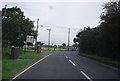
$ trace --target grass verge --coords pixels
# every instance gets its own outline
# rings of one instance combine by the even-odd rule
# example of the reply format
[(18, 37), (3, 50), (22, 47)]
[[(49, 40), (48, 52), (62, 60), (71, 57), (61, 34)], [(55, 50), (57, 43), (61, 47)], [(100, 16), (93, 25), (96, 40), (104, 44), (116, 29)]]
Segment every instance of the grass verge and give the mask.
[(2, 78), (2, 60), (0, 58), (0, 81)]
[(83, 53), (79, 53), (80, 56), (82, 56), (96, 60), (103, 63), (114, 67), (119, 68), (120, 62), (118, 60), (114, 60), (106, 57), (103, 57), (95, 55), (87, 54)]
[(42, 54), (38, 54), (31, 51), (27, 51), (27, 52), (21, 54), (18, 58), (18, 60), (16, 59), (17, 60), (7, 59), (3, 59), (2, 64), (3, 69), (2, 72), (2, 78), (5, 79), (10, 79), (20, 72), (27, 67), (32, 64), (39, 59), (43, 58), (42, 57)]

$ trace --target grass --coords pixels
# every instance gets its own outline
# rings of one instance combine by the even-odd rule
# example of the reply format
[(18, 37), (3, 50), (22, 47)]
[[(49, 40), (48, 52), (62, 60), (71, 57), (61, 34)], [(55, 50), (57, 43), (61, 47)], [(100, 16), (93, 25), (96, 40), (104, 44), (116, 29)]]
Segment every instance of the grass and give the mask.
[(17, 60), (7, 59), (3, 59), (3, 60), (2, 64), (3, 62), (2, 67), (3, 67), (2, 74), (2, 78), (5, 79), (10, 79), (20, 72), (27, 67), (32, 64), (39, 59), (43, 58), (42, 57), (42, 54), (38, 54), (31, 51), (27, 51), (27, 52), (20, 54), (21, 55), (17, 58), (19, 59), (23, 59), (21, 60)]
[(83, 53), (79, 53), (79, 55), (89, 58), (99, 61), (103, 63), (114, 67), (119, 68), (118, 65), (120, 65), (120, 62), (116, 60), (110, 59), (112, 58), (103, 57), (95, 55), (87, 54)]
[(0, 59), (0, 81), (2, 78), (2, 61)]
[(41, 54), (35, 53), (31, 51), (27, 51), (26, 53), (23, 53), (17, 58), (22, 59), (39, 59), (41, 56)]
[(11, 49), (9, 48), (2, 48), (2, 59), (9, 59), (11, 51)]
[(30, 63), (32, 62), (29, 60), (13, 60), (7, 59), (9, 60), (3, 60), (3, 70), (2, 74), (3, 72), (2, 77), (4, 79), (9, 79), (19, 72), (21, 71), (19, 70), (23, 70), (21, 69), (26, 68), (24, 67)]
[[(54, 50), (54, 48), (50, 48), (49, 49), (50, 51), (70, 51), (76, 51), (76, 50), (70, 47), (69, 50), (67, 49), (69, 48), (66, 47), (62, 48), (55, 48), (56, 49)], [(44, 51), (48, 50), (48, 48), (49, 47), (42, 47), (42, 50), (46, 50)]]

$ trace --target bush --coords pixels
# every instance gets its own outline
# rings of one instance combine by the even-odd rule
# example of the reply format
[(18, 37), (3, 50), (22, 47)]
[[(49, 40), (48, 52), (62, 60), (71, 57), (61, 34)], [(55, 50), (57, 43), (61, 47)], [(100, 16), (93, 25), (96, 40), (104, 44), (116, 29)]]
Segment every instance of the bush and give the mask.
[[(11, 53), (11, 48), (2, 48), (2, 58), (5, 59), (10, 59)], [(23, 52), (21, 48), (18, 48), (18, 57), (21, 53), (22, 55), (22, 51)]]
[(2, 59), (6, 59), (10, 58), (11, 50), (11, 48), (2, 48)]

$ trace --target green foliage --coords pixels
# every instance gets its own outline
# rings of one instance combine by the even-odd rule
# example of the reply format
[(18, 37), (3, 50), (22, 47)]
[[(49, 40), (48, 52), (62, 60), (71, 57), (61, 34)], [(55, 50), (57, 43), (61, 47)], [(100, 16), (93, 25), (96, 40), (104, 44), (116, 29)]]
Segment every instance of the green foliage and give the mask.
[(106, 4), (105, 5), (104, 10), (105, 10), (103, 15), (101, 15), (101, 19), (102, 23), (101, 24), (101, 28), (103, 32), (103, 36), (104, 40), (103, 38), (104, 44), (104, 46), (103, 44), (105, 50), (103, 51), (108, 54), (109, 51), (109, 56), (112, 58), (117, 57), (117, 59), (119, 55), (118, 54), (119, 48), (118, 50), (119, 46), (119, 39), (120, 25), (120, 1), (118, 2), (110, 2)]
[(80, 51), (85, 53), (94, 54), (96, 55), (108, 57), (114, 59), (118, 59), (119, 57), (118, 53), (119, 49), (118, 49), (119, 44), (119, 40), (120, 24), (120, 1), (118, 2), (110, 2), (106, 4), (105, 5), (103, 9), (104, 9), (104, 11), (102, 15), (101, 16), (101, 22), (99, 26), (95, 28), (89, 28), (89, 27), (84, 30), (80, 32), (75, 36), (78, 37), (73, 40), (75, 42), (73, 43), (78, 42), (79, 42), (80, 47)]
[(19, 46), (19, 47), (23, 46), (26, 36), (32, 33), (34, 33), (33, 27), (34, 27), (33, 23), (34, 22), (29, 19), (30, 18), (25, 18), (24, 13), (25, 12), (22, 12), (20, 8), (14, 7), (10, 8), (7, 8), (6, 10), (6, 14), (4, 14), (5, 10), (5, 8), (2, 9), (2, 13), (3, 11), (2, 16), (3, 16), (2, 23), (2, 34), (3, 40), (2, 38), (3, 42), (3, 46), (13, 45), (15, 46)]
[(110, 58), (102, 57), (92, 54), (79, 53), (79, 55), (89, 58), (96, 60), (109, 65), (113, 66), (117, 68), (119, 68), (118, 65), (120, 65), (120, 62), (116, 61), (118, 60), (114, 60)]
[[(9, 47), (7, 48), (3, 47), (2, 50), (2, 59), (10, 59), (11, 55), (11, 48)], [(23, 50), (20, 48), (19, 47), (17, 51), (19, 52), (17, 52), (19, 57), (20, 54), (22, 54)]]
[(17, 74), (30, 65), (39, 59), (43, 58), (42, 57), (42, 54), (38, 54), (33, 52), (26, 52), (22, 54), (19, 56), (19, 59), (21, 58), (21, 60), (16, 60), (7, 59), (3, 59), (2, 64), (2, 78), (5, 79), (10, 79)]
[(62, 43), (62, 46), (66, 46), (66, 44), (64, 43)]
[(2, 48), (2, 59), (6, 59), (10, 58), (11, 50), (10, 48)]
[(2, 60), (0, 60), (0, 81), (2, 78)]
[[(7, 60), (3, 60), (2, 69), (3, 67), (2, 74), (2, 78), (5, 79), (9, 79), (14, 76), (16, 76), (14, 75), (18, 73), (16, 72), (20, 72), (22, 67), (22, 69), (25, 68), (26, 64), (27, 65), (32, 61), (30, 60), (15, 60), (5, 59)], [(8, 68), (8, 66), (9, 66), (9, 67)]]
[(39, 59), (41, 57), (38, 57), (42, 55), (40, 54), (29, 51), (23, 53), (17, 58), (20, 59), (33, 59), (34, 56), (35, 59)]

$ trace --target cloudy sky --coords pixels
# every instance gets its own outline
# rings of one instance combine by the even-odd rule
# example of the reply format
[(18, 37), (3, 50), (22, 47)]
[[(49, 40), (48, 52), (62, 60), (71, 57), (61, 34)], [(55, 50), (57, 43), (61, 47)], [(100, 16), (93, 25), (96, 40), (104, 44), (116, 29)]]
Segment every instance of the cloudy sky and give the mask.
[[(39, 22), (39, 23), (38, 41), (40, 41), (46, 44), (47, 44), (48, 40), (48, 30), (46, 29), (51, 29), (51, 44), (56, 45), (54, 44), (59, 45), (57, 44), (61, 45), (62, 43), (66, 43), (67, 45), (68, 37), (68, 28), (70, 28), (70, 45), (74, 44), (73, 43), (73, 39), (79, 31), (85, 27), (89, 26), (92, 28), (98, 25), (100, 20), (100, 18), (99, 18), (103, 10), (103, 5), (109, 0), (97, 0), (99, 1), (91, 0), (80, 0), (82, 1), (74, 0), (57, 0), (59, 1), (51, 0), (39, 0), (41, 1), (35, 0), (29, 0), (29, 2), (25, 0), (21, 0), (17, 1), (13, 0), (7, 0), (3, 2), (2, 3), (1, 7), (4, 7), (6, 3), (7, 7), (8, 8), (18, 6), (24, 12), (25, 16), (30, 18), (32, 20), (36, 22), (34, 24), (36, 28), (37, 23), (37, 19), (41, 20)], [(43, 25), (43, 27), (40, 26)]]

